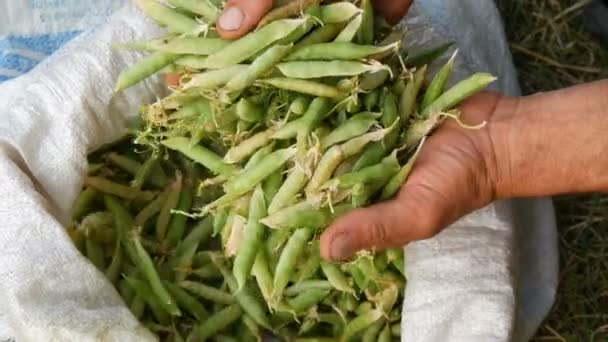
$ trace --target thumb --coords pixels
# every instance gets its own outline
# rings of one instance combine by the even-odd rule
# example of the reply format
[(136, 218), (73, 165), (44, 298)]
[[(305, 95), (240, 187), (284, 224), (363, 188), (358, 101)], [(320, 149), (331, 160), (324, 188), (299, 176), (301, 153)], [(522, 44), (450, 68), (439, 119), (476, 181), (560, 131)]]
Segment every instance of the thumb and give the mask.
[(381, 250), (403, 246), (409, 242), (429, 238), (438, 233), (450, 217), (448, 204), (434, 191), (422, 186), (409, 187), (406, 185), (402, 190), (398, 198), (362, 209), (356, 210), (336, 220), (333, 225), (326, 230), (321, 237), (321, 255), (328, 260), (345, 260), (349, 259), (358, 252), (364, 250)]
[(225, 39), (236, 39), (241, 37), (255, 28), (264, 15), (272, 9), (273, 5), (273, 0), (229, 0), (224, 10), (217, 23), (217, 30), (220, 36)]
[(374, 8), (378, 13), (380, 15), (387, 19), (388, 22), (392, 24), (397, 24), (408, 11), (412, 4), (414, 0), (374, 0)]

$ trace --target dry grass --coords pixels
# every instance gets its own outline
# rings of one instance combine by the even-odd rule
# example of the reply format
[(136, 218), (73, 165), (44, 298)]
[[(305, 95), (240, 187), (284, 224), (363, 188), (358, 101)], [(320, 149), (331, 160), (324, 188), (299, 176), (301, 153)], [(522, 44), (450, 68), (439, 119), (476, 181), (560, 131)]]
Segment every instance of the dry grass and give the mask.
[[(580, 197), (565, 197), (555, 199), (560, 233), (560, 287), (555, 306), (551, 314), (538, 332), (535, 341), (608, 341), (608, 197), (597, 195)], [(586, 32), (581, 21), (581, 8), (588, 0), (498, 0), (505, 22), (505, 26), (511, 45), (523, 92), (527, 94), (561, 88), (608, 77), (608, 49)]]

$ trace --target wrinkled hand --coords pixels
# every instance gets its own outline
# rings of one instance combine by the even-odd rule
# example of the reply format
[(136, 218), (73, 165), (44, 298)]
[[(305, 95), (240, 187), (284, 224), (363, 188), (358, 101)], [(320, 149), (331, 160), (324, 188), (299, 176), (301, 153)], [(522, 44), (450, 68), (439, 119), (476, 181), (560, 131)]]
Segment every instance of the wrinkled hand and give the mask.
[[(465, 130), (449, 120), (426, 141), (410, 177), (395, 199), (353, 212), (338, 219), (321, 237), (321, 253), (324, 258), (332, 260), (347, 260), (360, 250), (382, 249), (402, 246), (412, 241), (430, 238), (462, 216), (487, 205), (494, 199), (495, 165), (492, 139), (490, 134), (492, 123), (503, 106), (497, 106), (503, 99), (499, 94), (485, 93), (472, 98), (462, 105), (463, 121), (474, 124), (484, 121), (491, 123), (482, 130)], [(263, 16), (272, 9), (273, 0), (229, 0), (217, 26), (218, 33), (225, 39), (237, 39), (254, 29)], [(374, 0), (374, 9), (391, 23), (396, 23), (406, 14), (413, 0)]]
[(486, 121), (487, 125), (480, 130), (468, 130), (461, 127), (454, 121), (449, 119), (426, 140), (409, 178), (395, 199), (352, 212), (338, 219), (324, 233), (321, 238), (321, 253), (324, 258), (332, 260), (347, 260), (360, 250), (379, 250), (404, 246), (409, 242), (430, 238), (461, 217), (477, 209), (483, 208), (495, 199), (495, 187), (497, 174), (492, 129), (500, 124), (502, 113), (509, 113), (514, 105), (514, 100), (489, 92), (472, 97), (462, 105), (462, 119), (465, 123), (476, 124)]
[[(263, 17), (267, 13), (273, 8), (273, 0), (229, 0), (222, 15), (218, 21), (217, 30), (221, 37), (225, 39), (236, 39), (251, 31)], [(407, 12), (413, 0), (374, 0), (374, 8), (391, 23), (398, 22)]]

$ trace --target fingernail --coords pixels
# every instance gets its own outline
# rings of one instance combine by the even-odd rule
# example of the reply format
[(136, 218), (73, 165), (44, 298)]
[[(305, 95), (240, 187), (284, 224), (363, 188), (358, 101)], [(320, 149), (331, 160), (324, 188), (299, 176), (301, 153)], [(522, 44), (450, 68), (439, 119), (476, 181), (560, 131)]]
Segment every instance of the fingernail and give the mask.
[(342, 260), (350, 258), (352, 254), (352, 248), (350, 238), (347, 234), (340, 234), (335, 236), (331, 243), (330, 250), (330, 255), (331, 259), (336, 260)]
[(244, 15), (240, 8), (236, 7), (231, 7), (226, 9), (222, 15), (219, 20), (219, 25), (223, 30), (230, 31), (238, 30), (241, 26), (244, 19)]

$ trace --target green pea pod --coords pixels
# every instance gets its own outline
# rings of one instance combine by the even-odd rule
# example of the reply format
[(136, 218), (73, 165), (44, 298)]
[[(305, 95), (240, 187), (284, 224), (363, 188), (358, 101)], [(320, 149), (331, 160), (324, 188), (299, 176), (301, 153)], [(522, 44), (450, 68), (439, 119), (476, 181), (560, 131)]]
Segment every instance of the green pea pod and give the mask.
[(200, 283), (189, 281), (181, 281), (178, 286), (197, 296), (213, 302), (222, 304), (229, 305), (235, 302), (233, 296), (229, 293), (213, 287)]
[(324, 280), (309, 280), (305, 281), (299, 282), (285, 289), (284, 295), (290, 297), (296, 296), (302, 293), (312, 289), (328, 290), (332, 290), (334, 288), (332, 284), (328, 281)]
[(265, 197), (266, 203), (270, 203), (278, 192), (282, 186), (284, 181), (284, 176), (283, 176), (285, 172), (284, 167), (276, 171), (265, 180), (262, 185)]
[(235, 164), (240, 162), (253, 154), (257, 150), (263, 147), (268, 145), (272, 140), (272, 138), (276, 131), (276, 129), (272, 127), (268, 129), (255, 135), (229, 150), (224, 157), (224, 162), (228, 164)]
[(116, 240), (115, 219), (111, 213), (107, 212), (95, 212), (85, 216), (81, 222), (77, 229), (82, 232), (85, 238), (96, 243), (107, 244), (112, 243)]
[(293, 1), (281, 6), (274, 9), (264, 16), (260, 21), (258, 25), (258, 29), (267, 25), (272, 22), (277, 20), (284, 19), (295, 16), (304, 12), (311, 6), (319, 4), (322, 0), (300, 0), (298, 1)]
[(422, 111), (441, 96), (445, 89), (445, 87), (448, 82), (452, 72), (457, 52), (456, 51), (444, 66), (443, 66), (435, 76), (427, 88), (425, 93), (420, 107)]
[[(201, 73), (195, 74), (183, 85), (183, 90), (194, 89), (212, 89), (226, 85), (229, 81), (237, 75), (246, 71), (249, 67), (247, 65), (238, 64), (215, 70), (209, 70)], [(203, 69), (203, 63), (206, 62), (206, 58), (200, 59), (201, 57), (196, 56), (194, 61), (192, 56), (185, 56), (177, 60), (176, 63), (196, 69)]]
[(191, 296), (186, 292), (179, 287), (171, 283), (167, 282), (163, 282), (164, 285), (177, 302), (184, 310), (188, 312), (198, 320), (200, 321), (203, 320), (209, 316), (209, 312), (198, 300)]
[(167, 232), (167, 239), (170, 245), (174, 247), (178, 245), (179, 242), (182, 238), (185, 232), (189, 217), (183, 214), (188, 212), (192, 209), (192, 205), (195, 194), (193, 180), (188, 178), (184, 182), (179, 198), (179, 201), (176, 209), (180, 212), (173, 215), (171, 218)]
[(424, 65), (430, 65), (438, 58), (442, 55), (449, 50), (449, 48), (454, 44), (451, 42), (443, 44), (436, 47), (421, 52), (417, 54), (412, 56), (408, 56), (405, 62), (409, 66), (418, 68)]
[(135, 0), (135, 2), (142, 11), (161, 25), (166, 27), (171, 31), (177, 33), (193, 35), (197, 35), (202, 29), (201, 25), (191, 18), (177, 11), (154, 0)]
[(365, 133), (375, 124), (377, 124), (377, 120), (383, 114), (379, 113), (364, 112), (353, 116), (332, 131), (328, 136), (321, 140), (321, 149), (325, 150), (333, 145), (348, 141)]
[(363, 91), (371, 91), (379, 87), (386, 82), (390, 75), (390, 72), (386, 70), (382, 70), (375, 72), (371, 73), (367, 73), (362, 76), (359, 86)]
[(387, 177), (387, 174), (393, 175), (399, 171), (399, 165), (396, 157), (396, 153), (394, 152), (380, 163), (366, 168), (336, 177), (325, 184), (322, 188), (333, 189), (348, 189), (360, 183), (365, 184), (373, 184), (381, 181)]
[(187, 138), (177, 137), (179, 138), (172, 138), (162, 141), (163, 145), (173, 150), (180, 152), (189, 158), (209, 169), (216, 174), (231, 177), (238, 173), (238, 167), (224, 163), (221, 157), (209, 150), (199, 145), (197, 146), (190, 146), (189, 142)]
[(381, 310), (370, 310), (360, 315), (348, 323), (345, 328), (344, 333), (339, 340), (342, 342), (347, 342), (351, 340), (355, 335), (363, 331), (371, 326), (382, 318), (383, 314)]
[(178, 37), (156, 39), (145, 41), (124, 44), (120, 44), (116, 47), (131, 50), (138, 50), (157, 51), (180, 55), (195, 55), (206, 56), (214, 53), (220, 50), (229, 44), (230, 41), (217, 38), (203, 37), (188, 37), (176, 36)]
[(170, 187), (167, 194), (166, 199), (161, 209), (158, 217), (156, 223), (156, 236), (158, 242), (164, 241), (166, 233), (168, 229), (171, 219), (172, 214), (172, 210), (177, 208), (180, 198), (182, 191), (182, 179), (181, 175), (178, 175), (177, 179)]
[(168, 2), (173, 6), (178, 8), (182, 8), (199, 15), (203, 17), (206, 21), (210, 25), (215, 23), (219, 17), (221, 13), (220, 9), (216, 6), (211, 1), (207, 0), (169, 0)]
[(340, 291), (344, 292), (353, 293), (355, 292), (349, 283), (348, 279), (336, 264), (333, 264), (326, 261), (321, 261), (321, 268), (328, 280), (334, 288)]
[(289, 108), (289, 112), (300, 116), (305, 114), (312, 100), (311, 98), (307, 96), (300, 95), (294, 99)]
[(321, 263), (321, 259), (319, 251), (319, 245), (317, 240), (312, 242), (313, 245), (310, 250), (310, 254), (306, 262), (302, 266), (299, 270), (296, 279), (297, 283), (301, 283), (314, 277), (320, 267)]
[(85, 184), (90, 187), (94, 188), (99, 191), (103, 193), (113, 195), (124, 199), (133, 200), (150, 201), (154, 198), (156, 194), (150, 191), (143, 191), (139, 190), (99, 177), (86, 177), (85, 180)]
[(256, 165), (245, 171), (225, 184), (225, 190), (227, 194), (244, 194), (252, 189), (273, 173), (282, 167), (289, 160), (295, 155), (296, 150), (293, 147), (276, 151), (265, 157)]
[(239, 39), (234, 41), (223, 49), (211, 55), (205, 60), (204, 67), (207, 68), (217, 69), (240, 63), (246, 60), (278, 40), (287, 36), (299, 27), (307, 23), (308, 19), (281, 19), (273, 22), (256, 31), (250, 33)]
[(185, 280), (190, 273), (192, 269), (193, 263), (193, 259), (199, 246), (198, 241), (181, 252), (181, 254), (176, 256), (172, 256), (167, 263), (167, 264), (171, 266), (175, 271), (174, 277), (165, 277), (172, 280), (172, 278), (177, 282)]
[(310, 197), (323, 185), (331, 178), (335, 171), (341, 163), (349, 158), (358, 154), (371, 142), (377, 142), (385, 138), (385, 136), (391, 132), (392, 128), (388, 128), (386, 129), (380, 130), (362, 135), (338, 146), (334, 146), (327, 151), (320, 160), (308, 185), (306, 191), (307, 196)]
[(326, 77), (355, 76), (371, 72), (377, 72), (381, 70), (389, 70), (388, 66), (378, 63), (374, 63), (370, 64), (356, 61), (295, 61), (279, 63), (275, 66), (284, 76), (292, 78), (303, 79), (313, 79)]
[(369, 327), (365, 330), (362, 336), (361, 342), (378, 342), (379, 338), (380, 331), (385, 327), (385, 323), (382, 321), (378, 321)]
[[(145, 79), (172, 63), (180, 56), (178, 55), (162, 52), (155, 52), (150, 55), (137, 62), (128, 69), (124, 71), (119, 75), (115, 88), (116, 92), (121, 91), (135, 85)], [(137, 0), (141, 2), (145, 0)]]
[(78, 196), (75, 201), (72, 207), (72, 211), (71, 216), (72, 221), (77, 221), (81, 219), (90, 209), (92, 204), (99, 196), (99, 192), (94, 188), (89, 186), (84, 189)]
[(229, 212), (230, 211), (226, 208), (221, 208), (215, 216), (214, 214), (213, 231), (212, 236), (215, 237), (220, 233), (222, 229), (225, 225), (228, 218)]
[(268, 257), (265, 249), (263, 247), (258, 253), (255, 260), (254, 264), (252, 268), (252, 274), (255, 278), (259, 288), (265, 300), (268, 302), (271, 300), (273, 289), (273, 277), (268, 262)]
[(415, 114), (416, 110), (417, 102), (418, 95), (424, 83), (425, 76), (427, 71), (427, 67), (426, 65), (415, 71), (413, 79), (408, 82), (401, 96), (400, 103), (400, 108), (401, 124), (406, 125), (409, 121), (410, 117)]
[(330, 42), (328, 43), (321, 43), (304, 46), (296, 50), (286, 57), (284, 61), (301, 61), (324, 60), (332, 61), (333, 60), (355, 60), (364, 59), (370, 56), (390, 51), (394, 51), (398, 49), (399, 43), (383, 46), (365, 45), (361, 45), (349, 42)]
[(295, 231), (290, 238), (282, 252), (277, 265), (273, 285), (273, 298), (279, 300), (282, 298), (284, 290), (296, 268), (297, 260), (304, 250), (305, 246), (313, 235), (314, 229), (304, 228)]
[(314, 96), (324, 97), (336, 99), (341, 99), (346, 97), (346, 94), (338, 88), (319, 82), (303, 79), (283, 77), (275, 77), (271, 78), (261, 79), (257, 81), (260, 85), (268, 85), (276, 88)]
[(211, 258), (222, 274), (228, 286), (233, 293), (234, 297), (246, 313), (254, 319), (258, 325), (267, 329), (271, 329), (269, 320), (266, 314), (265, 306), (260, 302), (256, 296), (252, 294), (248, 287), (244, 287), (239, 290), (237, 281), (236, 280), (228, 268), (224, 265), (223, 261), (216, 257)]
[[(167, 324), (171, 321), (169, 316), (160, 302), (153, 292), (150, 285), (145, 282), (135, 278), (131, 277), (125, 277), (126, 281), (136, 294), (134, 301), (139, 298), (144, 301), (151, 310), (156, 320), (162, 324)], [(142, 305), (137, 303), (135, 304)]]
[(375, 107), (377, 106), (380, 99), (380, 94), (379, 90), (375, 90), (373, 91), (368, 93), (364, 95), (363, 101), (364, 107), (369, 111), (370, 111)]
[(104, 202), (107, 209), (114, 215), (116, 222), (116, 226), (119, 240), (120, 240), (131, 261), (136, 264), (138, 259), (136, 252), (130, 237), (134, 232), (135, 227), (133, 219), (127, 209), (114, 197), (107, 195), (104, 198)]
[(346, 1), (342, 1), (344, 2), (339, 2), (321, 6), (321, 19), (325, 24), (340, 23), (347, 21), (356, 15), (361, 13), (362, 9), (351, 3)]
[(443, 112), (451, 109), (470, 96), (482, 90), (497, 79), (497, 78), (487, 73), (476, 73), (468, 78), (459, 82), (426, 107), (421, 114), (425, 117), (430, 117), (431, 114), (436, 113)]
[(181, 316), (181, 312), (172, 298), (163, 285), (152, 260), (147, 252), (141, 244), (139, 237), (136, 236), (132, 239), (137, 259), (136, 263), (147, 280), (153, 292), (157, 297), (164, 310), (173, 316)]
[(302, 39), (294, 46), (293, 51), (297, 51), (301, 48), (311, 45), (323, 43), (328, 42), (336, 38), (345, 25), (341, 23), (335, 24), (326, 24), (318, 28)]
[(400, 168), (399, 172), (394, 175), (384, 187), (381, 196), (380, 195), (381, 200), (387, 200), (396, 195), (399, 190), (404, 185), (408, 178), (412, 170), (420, 152), (422, 147), (425, 144), (421, 143), (415, 153), (404, 166)]
[(129, 307), (130, 312), (132, 313), (135, 318), (140, 319), (143, 317), (146, 306), (146, 304), (143, 298), (139, 296), (135, 296), (131, 301)]
[(345, 28), (338, 35), (333, 42), (352, 42), (361, 28), (363, 21), (363, 14), (359, 13), (353, 17)]
[(372, 44), (374, 41), (374, 34), (375, 36), (374, 27), (374, 21), (375, 17), (373, 8), (371, 0), (362, 0), (360, 5), (363, 10), (363, 16), (360, 30), (357, 33), (357, 40), (359, 44)]
[(154, 200), (150, 202), (136, 215), (135, 219), (135, 223), (139, 226), (143, 226), (153, 217), (159, 213), (166, 202), (170, 192), (170, 188), (157, 196)]
[(264, 108), (262, 108), (260, 104), (256, 103), (252, 98), (241, 98), (237, 104), (236, 109), (236, 115), (242, 120), (251, 123), (255, 123), (263, 120), (266, 114)]
[(287, 45), (275, 45), (270, 48), (261, 55), (255, 59), (251, 65), (249, 65), (247, 69), (233, 77), (225, 86), (226, 90), (233, 92), (241, 91), (250, 86), (259, 78), (270, 70), (286, 56), (293, 48), (293, 44), (289, 44)]
[(385, 324), (380, 333), (378, 337), (378, 342), (392, 342), (391, 328), (390, 325), (386, 324)]
[(298, 314), (300, 314), (304, 312), (320, 302), (326, 297), (330, 294), (330, 290), (322, 289), (311, 289), (301, 293), (292, 299), (288, 300), (288, 303), (291, 309)]
[(196, 276), (204, 280), (215, 280), (220, 279), (222, 278), (221, 274), (217, 268), (212, 264), (210, 264), (194, 270), (191, 273)]
[(123, 254), (121, 245), (119, 240), (117, 240), (115, 246), (113, 256), (110, 264), (105, 271), (105, 275), (112, 283), (116, 283), (120, 275), (120, 271), (122, 266), (123, 258)]
[(238, 284), (238, 289), (241, 290), (245, 285), (250, 273), (258, 253), (262, 248), (262, 241), (264, 233), (264, 226), (258, 221), (266, 216), (266, 206), (264, 192), (260, 184), (254, 191), (250, 201), (249, 215), (242, 242), (234, 261), (233, 272)]
[(195, 226), (183, 240), (181, 240), (175, 250), (175, 255), (180, 256), (186, 251), (190, 249), (193, 245), (198, 244), (202, 245), (209, 241), (213, 232), (213, 220), (214, 220), (212, 216), (206, 217)]
[(401, 327), (400, 323), (396, 323), (396, 324), (391, 325), (390, 332), (391, 330), (391, 335), (395, 337), (400, 337), (401, 335)]
[(325, 227), (332, 222), (334, 218), (349, 211), (352, 207), (349, 205), (341, 205), (335, 206), (333, 212), (328, 208), (319, 209), (312, 205), (306, 202), (302, 202), (293, 206), (278, 211), (260, 221), (265, 225), (273, 229), (287, 230), (296, 229), (303, 227), (307, 227), (317, 229)]
[(104, 252), (101, 246), (95, 242), (91, 240), (86, 240), (85, 244), (87, 257), (99, 270), (103, 271), (105, 268), (105, 261)]
[(358, 171), (365, 168), (376, 164), (382, 161), (385, 156), (386, 158), (387, 150), (385, 146), (382, 142), (376, 142), (367, 146), (364, 151), (352, 167), (352, 171)]
[(238, 304), (233, 304), (226, 307), (208, 318), (194, 328), (187, 340), (190, 341), (204, 341), (222, 331), (235, 322), (243, 315), (243, 311)]
[(183, 104), (178, 110), (171, 114), (170, 118), (174, 120), (180, 119), (184, 119), (200, 117), (208, 117), (213, 113), (210, 102), (206, 98), (200, 97), (193, 100), (191, 100)]
[(277, 193), (273, 198), (268, 208), (268, 213), (272, 214), (285, 207), (290, 205), (296, 197), (296, 196), (305, 186), (308, 179), (304, 170), (297, 167), (292, 169), (285, 181), (279, 189)]

